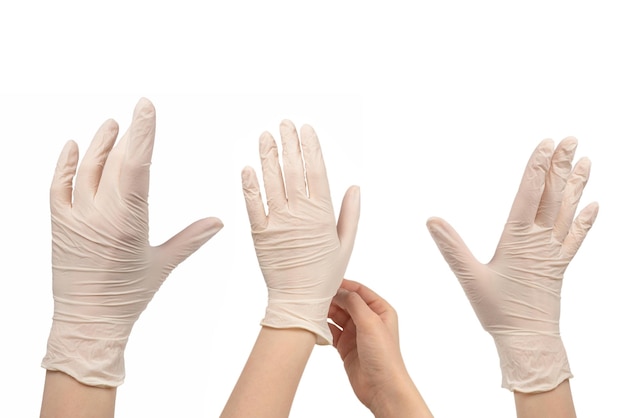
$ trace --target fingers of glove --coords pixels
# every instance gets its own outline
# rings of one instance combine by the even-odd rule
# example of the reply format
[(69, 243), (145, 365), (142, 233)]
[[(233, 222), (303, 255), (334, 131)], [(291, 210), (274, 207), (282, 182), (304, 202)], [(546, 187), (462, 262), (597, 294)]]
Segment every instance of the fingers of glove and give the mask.
[(110, 119), (103, 123), (96, 133), (80, 164), (76, 178), (75, 199), (82, 199), (80, 198), (92, 199), (96, 194), (107, 158), (116, 140), (119, 130), (118, 124), (114, 120)]
[(563, 243), (562, 251), (564, 259), (572, 259), (580, 247), (588, 232), (591, 228), (597, 216), (599, 210), (599, 206), (595, 201), (585, 207), (575, 219), (569, 232)]
[(75, 175), (78, 162), (78, 145), (73, 141), (68, 141), (64, 146), (58, 158), (50, 189), (50, 204), (52, 212), (71, 208), (72, 202), (73, 179)]
[(304, 125), (301, 129), (301, 146), (305, 164), (306, 178), (309, 198), (316, 198), (330, 200), (330, 189), (325, 165), (321, 149), (317, 135), (313, 128), (308, 125)]
[(307, 198), (305, 174), (300, 143), (296, 129), (293, 123), (288, 120), (283, 120), (280, 125), (280, 132), (282, 144), (283, 166), (287, 199), (290, 208), (296, 208), (299, 201)]
[(526, 166), (524, 174), (510, 212), (508, 221), (525, 225), (531, 225), (535, 220), (538, 208), (544, 189), (546, 173), (549, 169), (554, 146), (552, 139), (544, 139), (536, 148), (530, 158)]
[(457, 277), (467, 293), (466, 286), (470, 286), (475, 276), (476, 272), (480, 271), (483, 265), (476, 260), (462, 239), (458, 234), (447, 222), (440, 218), (432, 217), (427, 222), (427, 227), (438, 248), (451, 269)]
[(148, 201), (150, 169), (155, 137), (156, 115), (154, 106), (148, 99), (142, 98), (137, 104), (134, 111), (132, 122), (126, 137), (127, 142), (125, 155), (122, 162), (120, 172), (120, 192), (122, 197), (132, 202), (140, 202), (144, 203)]
[(563, 194), (563, 198), (560, 210), (555, 221), (553, 232), (553, 236), (558, 242), (562, 242), (568, 234), (584, 189), (589, 177), (591, 166), (591, 161), (587, 158), (583, 157), (575, 165), (568, 178)]
[(248, 215), (252, 231), (258, 231), (266, 228), (267, 224), (267, 219), (258, 181), (256, 174), (251, 167), (245, 167), (242, 171), (242, 187)]
[(223, 224), (219, 218), (210, 217), (199, 220), (193, 223), (156, 248), (158, 255), (157, 259), (163, 263), (167, 274), (204, 244), (222, 229)]
[(276, 143), (270, 133), (265, 132), (260, 136), (259, 143), (259, 149), (263, 175), (263, 180), (265, 189), (269, 215), (274, 212), (279, 211), (285, 208), (287, 202), (286, 198), (282, 172), (279, 162), (278, 151)]
[(337, 231), (343, 253), (347, 256), (351, 254), (356, 236), (359, 218), (360, 216), (360, 188), (357, 186), (351, 186), (346, 192), (344, 196), (337, 224)]
[(561, 208), (561, 204), (564, 190), (570, 173), (572, 168), (572, 162), (577, 145), (577, 138), (569, 137), (560, 142), (553, 153), (549, 170), (546, 177), (545, 186), (535, 221), (536, 224), (542, 227), (552, 227)]

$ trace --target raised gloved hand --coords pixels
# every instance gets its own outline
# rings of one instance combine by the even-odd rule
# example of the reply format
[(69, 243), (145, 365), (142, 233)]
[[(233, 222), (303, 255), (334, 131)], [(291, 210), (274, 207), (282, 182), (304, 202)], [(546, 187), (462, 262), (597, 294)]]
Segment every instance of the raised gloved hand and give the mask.
[(253, 169), (247, 166), (242, 172), (242, 184), (256, 253), (268, 290), (268, 305), (262, 325), (275, 328), (302, 328), (317, 334), (317, 344), (331, 344), (332, 340), (327, 320), (329, 306), (341, 283), (354, 245), (360, 210), (360, 193), (358, 187), (352, 186), (345, 194), (337, 225), (335, 219), (324, 161), (318, 139), (313, 129), (305, 124), (301, 129), (301, 142), (292, 121), (283, 121), (280, 126), (283, 152), (283, 170), (281, 171), (276, 143), (270, 134), (266, 132), (260, 136), (260, 153), (268, 210), (266, 215), (257, 177)]
[(552, 140), (545, 140), (540, 143), (530, 158), (499, 243), (491, 261), (486, 264), (478, 263), (454, 229), (442, 219), (432, 218), (427, 221), (428, 229), (448, 264), (459, 280), (481, 324), (493, 337), (499, 354), (502, 373), (502, 387), (525, 393), (549, 391), (572, 376), (559, 330), (561, 285), (565, 270), (580, 246), (597, 215), (598, 205), (594, 202), (585, 207), (574, 220), (575, 213), (590, 172), (590, 160), (581, 158), (572, 170), (572, 162), (577, 144), (576, 138), (566, 138), (555, 149)]
[(112, 120), (106, 121), (97, 132), (78, 170), (74, 187), (72, 183), (77, 169), (78, 153), (77, 144), (69, 140), (59, 158), (50, 190), (52, 225), (52, 257), (54, 313), (52, 326), (42, 367), (68, 374), (85, 385), (111, 387), (122, 385), (125, 376), (124, 351), (133, 325), (171, 271), (221, 229), (222, 223), (218, 218), (207, 218), (195, 222), (160, 246), (150, 246), (148, 234), (148, 202), (149, 174), (155, 134), (155, 109), (147, 99), (141, 99), (136, 106), (130, 127), (114, 148), (119, 126)]

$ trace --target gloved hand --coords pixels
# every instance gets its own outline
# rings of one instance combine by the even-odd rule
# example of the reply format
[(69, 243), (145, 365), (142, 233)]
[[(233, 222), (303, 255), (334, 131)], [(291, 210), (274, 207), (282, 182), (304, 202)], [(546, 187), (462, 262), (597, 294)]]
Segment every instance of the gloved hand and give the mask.
[(545, 140), (540, 143), (530, 158), (495, 254), (489, 263), (481, 264), (473, 256), (454, 229), (442, 219), (432, 218), (427, 221), (428, 229), (448, 264), (459, 280), (483, 328), (493, 336), (499, 354), (502, 373), (502, 386), (511, 390), (528, 393), (549, 391), (572, 376), (559, 328), (561, 286), (565, 270), (580, 246), (597, 215), (598, 205), (594, 202), (585, 207), (574, 220), (576, 209), (589, 176), (590, 162), (587, 158), (581, 158), (572, 170), (572, 162), (577, 144), (576, 138), (566, 138), (555, 149), (552, 140)]
[(52, 256), (54, 315), (46, 353), (41, 366), (45, 369), (64, 372), (84, 384), (93, 386), (114, 387), (122, 384), (125, 376), (124, 351), (133, 325), (171, 271), (221, 229), (223, 223), (218, 218), (207, 218), (195, 222), (160, 246), (150, 246), (148, 236), (148, 203), (149, 173), (155, 133), (155, 109), (147, 99), (141, 99), (136, 106), (130, 128), (114, 148), (119, 126), (112, 120), (106, 121), (97, 132), (81, 164), (73, 186), (78, 160), (77, 144), (69, 140), (59, 157), (50, 191), (52, 226)]
[(283, 153), (283, 173), (280, 168), (277, 146), (271, 134), (264, 132), (260, 138), (260, 153), (268, 210), (266, 215), (257, 177), (253, 169), (247, 166), (242, 172), (242, 184), (256, 253), (268, 290), (268, 304), (265, 317), (260, 325), (276, 328), (302, 328), (317, 334), (317, 344), (332, 344), (332, 336), (328, 327), (327, 317), (330, 304), (342, 281), (354, 244), (360, 211), (360, 192), (358, 187), (352, 186), (345, 194), (337, 225), (335, 219), (324, 161), (318, 139), (313, 129), (305, 124), (301, 129), (301, 143), (293, 123), (285, 120), (280, 125)]

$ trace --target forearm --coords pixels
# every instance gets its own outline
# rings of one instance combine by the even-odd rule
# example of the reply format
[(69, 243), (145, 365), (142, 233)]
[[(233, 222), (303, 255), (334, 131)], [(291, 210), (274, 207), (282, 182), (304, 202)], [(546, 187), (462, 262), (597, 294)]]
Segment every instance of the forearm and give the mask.
[(433, 416), (417, 388), (408, 375), (397, 384), (390, 385), (386, 386), (384, 392), (379, 393), (372, 402), (370, 409), (376, 418), (391, 418), (395, 417), (416, 418), (432, 418)]
[(45, 381), (40, 417), (45, 418), (110, 418), (114, 416), (116, 393), (116, 387), (107, 388), (84, 385), (63, 372), (47, 371)]
[(234, 389), (221, 415), (222, 418), (247, 416), (279, 418), (288, 416), (299, 382), (316, 341), (316, 335), (303, 329), (278, 329), (266, 327), (262, 327), (248, 360)]
[(529, 393), (514, 392), (517, 416), (519, 418), (543, 417), (548, 418), (575, 418), (576, 416), (569, 380), (565, 380), (553, 390), (547, 392)]

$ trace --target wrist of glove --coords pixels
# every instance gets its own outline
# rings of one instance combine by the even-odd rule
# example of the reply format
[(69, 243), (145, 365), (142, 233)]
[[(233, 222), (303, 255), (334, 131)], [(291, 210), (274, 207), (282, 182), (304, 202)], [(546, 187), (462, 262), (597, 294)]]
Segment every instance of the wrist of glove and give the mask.
[(317, 335), (316, 343), (319, 345), (328, 345), (332, 344), (333, 339), (327, 322), (328, 312), (332, 298), (317, 299), (287, 300), (278, 299), (270, 297), (263, 320), (261, 321), (261, 325), (274, 328), (296, 328), (305, 329)]
[(55, 320), (52, 325), (47, 344), (47, 351), (41, 366), (47, 370), (63, 372), (85, 385), (101, 387), (118, 387), (124, 382), (125, 373), (124, 352), (132, 325), (126, 326), (108, 323), (73, 323)]
[(492, 335), (499, 355), (502, 378), (502, 387), (514, 391), (526, 393), (539, 392), (544, 392), (554, 389), (562, 382), (573, 377), (570, 368), (565, 348), (560, 336), (540, 335)]

